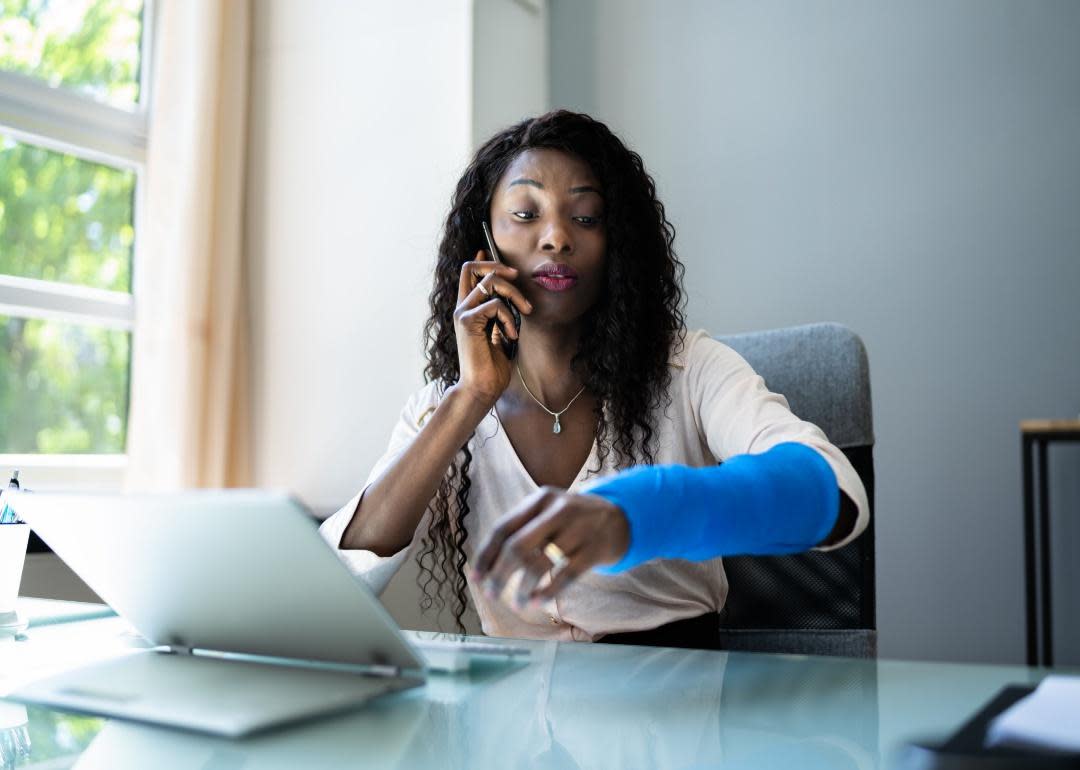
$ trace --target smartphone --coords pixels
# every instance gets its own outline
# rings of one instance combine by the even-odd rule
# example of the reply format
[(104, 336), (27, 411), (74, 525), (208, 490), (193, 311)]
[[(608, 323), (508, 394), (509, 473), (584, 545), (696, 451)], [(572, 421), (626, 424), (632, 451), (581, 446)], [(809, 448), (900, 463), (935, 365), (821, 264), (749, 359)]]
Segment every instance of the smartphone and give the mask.
[[(500, 321), (494, 319), (489, 323), (488, 330), (489, 337), (494, 324), (498, 323), (500, 328), (503, 349), (508, 359), (514, 359), (517, 351), (517, 340), (508, 336)], [(483, 221), (482, 226), (488, 249), (494, 261), (500, 264), (504, 264), (495, 245), (488, 223)], [(520, 332), (521, 318), (520, 313), (509, 299), (500, 296), (500, 299), (510, 312), (513, 318), (515, 331)]]

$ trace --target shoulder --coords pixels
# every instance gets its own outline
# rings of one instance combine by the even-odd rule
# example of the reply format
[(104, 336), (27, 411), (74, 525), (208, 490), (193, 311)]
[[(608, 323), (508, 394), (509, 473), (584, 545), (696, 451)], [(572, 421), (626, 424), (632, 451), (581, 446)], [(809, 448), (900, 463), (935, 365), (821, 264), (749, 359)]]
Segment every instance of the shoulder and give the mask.
[(681, 346), (677, 344), (671, 354), (670, 365), (673, 370), (673, 378), (680, 375), (694, 380), (706, 373), (709, 377), (726, 376), (736, 374), (753, 374), (752, 370), (743, 357), (730, 347), (714, 338), (705, 329), (684, 332)]

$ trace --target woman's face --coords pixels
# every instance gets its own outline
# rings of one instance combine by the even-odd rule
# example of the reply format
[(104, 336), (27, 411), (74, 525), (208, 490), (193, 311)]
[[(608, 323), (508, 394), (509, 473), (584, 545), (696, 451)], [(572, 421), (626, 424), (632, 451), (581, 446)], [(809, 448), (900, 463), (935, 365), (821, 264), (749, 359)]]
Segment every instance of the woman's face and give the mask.
[(494, 239), (504, 262), (519, 270), (517, 285), (535, 308), (527, 322), (560, 325), (576, 321), (594, 305), (602, 289), (606, 248), (604, 217), (604, 200), (598, 181), (587, 163), (575, 156), (551, 149), (534, 149), (523, 152), (513, 161), (497, 184), (491, 204), (490, 218)]

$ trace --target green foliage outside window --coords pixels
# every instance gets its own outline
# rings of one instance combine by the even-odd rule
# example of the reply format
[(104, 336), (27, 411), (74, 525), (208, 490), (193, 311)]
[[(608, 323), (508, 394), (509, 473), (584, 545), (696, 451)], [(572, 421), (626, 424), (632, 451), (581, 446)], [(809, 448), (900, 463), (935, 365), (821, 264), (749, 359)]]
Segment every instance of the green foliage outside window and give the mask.
[[(0, 273), (122, 292), (130, 291), (134, 230), (135, 173), (48, 150), (0, 132)], [(91, 325), (0, 316), (0, 453), (115, 453), (124, 451), (128, 400), (130, 334)], [(51, 85), (79, 90), (113, 104), (131, 106), (138, 97), (141, 0), (0, 0), (0, 69), (40, 77)]]
[(79, 159), (21, 142), (0, 134), (0, 273), (124, 292), (131, 289), (131, 261), (134, 238), (133, 217), (134, 173)]
[(17, 72), (40, 78), (53, 86), (69, 87), (118, 106), (130, 106), (138, 100), (140, 38), (142, 30), (142, 0), (0, 0), (0, 70)]
[(130, 355), (130, 335), (126, 332), (85, 325), (0, 316), (0, 453), (118, 453), (124, 451), (128, 393), (128, 374)]

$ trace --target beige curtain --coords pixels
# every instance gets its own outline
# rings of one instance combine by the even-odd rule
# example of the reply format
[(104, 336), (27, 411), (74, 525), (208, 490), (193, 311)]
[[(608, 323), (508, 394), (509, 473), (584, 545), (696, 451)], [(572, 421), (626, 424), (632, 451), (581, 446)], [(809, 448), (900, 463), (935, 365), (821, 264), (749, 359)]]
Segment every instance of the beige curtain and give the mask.
[(158, 7), (145, 203), (138, 223), (142, 260), (135, 270), (136, 329), (133, 351), (127, 482), (128, 489), (163, 491), (194, 487), (242, 486), (251, 483), (248, 368), (248, 320), (243, 253), (243, 198), (249, 70), (250, 8), (248, 0), (164, 0)]

